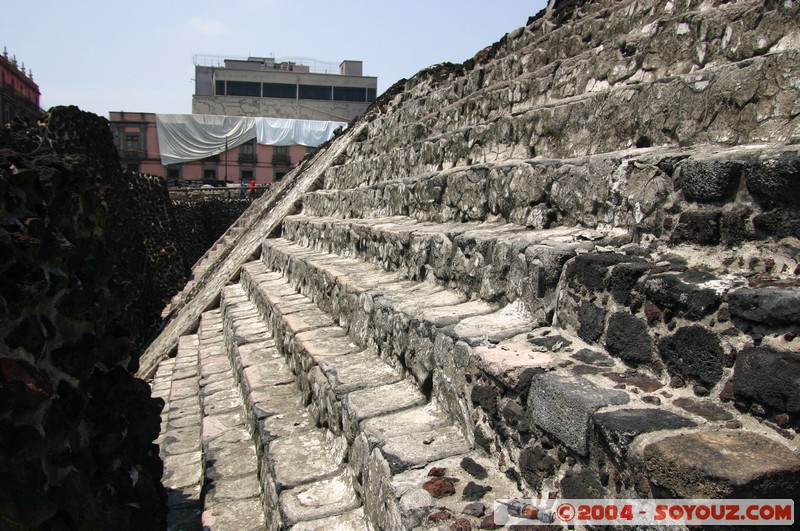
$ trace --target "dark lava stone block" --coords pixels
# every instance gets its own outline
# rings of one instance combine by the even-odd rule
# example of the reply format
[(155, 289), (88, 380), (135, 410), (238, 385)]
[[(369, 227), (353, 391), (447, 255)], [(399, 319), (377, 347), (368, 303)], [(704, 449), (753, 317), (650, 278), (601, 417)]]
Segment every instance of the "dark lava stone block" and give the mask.
[(578, 333), (579, 337), (584, 340), (591, 343), (597, 341), (601, 336), (603, 332), (605, 321), (605, 310), (587, 301), (582, 301), (581, 305), (578, 311), (579, 328)]
[(570, 283), (574, 287), (585, 287), (593, 291), (603, 290), (606, 286), (606, 276), (609, 268), (620, 263), (637, 262), (644, 262), (641, 258), (621, 254), (611, 253), (586, 253), (575, 257), (574, 261), (568, 269), (567, 273)]
[(710, 331), (698, 325), (680, 328), (674, 335), (662, 338), (658, 343), (658, 350), (670, 373), (675, 374), (686, 380), (691, 380), (710, 387), (717, 383), (722, 375), (725, 360), (725, 356), (718, 337)]
[(647, 408), (645, 409), (624, 409), (595, 413), (593, 420), (602, 441), (616, 454), (621, 457), (625, 455), (627, 447), (637, 435), (654, 431), (694, 427), (696, 423), (684, 417), (662, 409)]
[(700, 319), (716, 310), (721, 301), (720, 295), (713, 289), (701, 287), (703, 283), (717, 279), (713, 275), (699, 272), (689, 272), (681, 274), (664, 274), (652, 275), (644, 282), (643, 291), (647, 299), (655, 303), (660, 307), (669, 309), (679, 316), (695, 320)]
[(479, 385), (474, 386), (471, 392), (471, 399), (473, 404), (478, 405), (484, 409), (488, 415), (495, 417), (498, 411), (498, 390), (494, 386), (488, 385)]
[(770, 325), (800, 324), (800, 292), (786, 289), (770, 288), (743, 288), (729, 294), (729, 309), (732, 315), (755, 322)]
[(621, 304), (629, 305), (632, 291), (642, 275), (648, 271), (653, 265), (646, 262), (631, 262), (621, 264), (614, 266), (611, 272), (609, 280), (609, 289), (615, 301)]
[(753, 217), (753, 225), (759, 237), (774, 237), (779, 239), (790, 236), (800, 238), (800, 209), (794, 208), (788, 209), (774, 209), (760, 214)]
[(781, 204), (788, 205), (797, 205), (800, 201), (800, 155), (796, 152), (787, 152), (775, 158), (757, 161), (747, 166), (744, 172), (746, 187), (755, 200), (761, 205), (768, 208)]
[(757, 402), (787, 413), (800, 413), (800, 354), (792, 352), (779, 351), (766, 347), (753, 347), (744, 350), (737, 355), (733, 379), (733, 392), (737, 399)]
[(629, 314), (623, 312), (619, 312), (612, 315), (609, 319), (606, 337), (606, 346), (611, 354), (631, 363), (646, 363), (652, 360), (653, 344), (649, 332), (649, 328), (646, 322)]
[(560, 482), (562, 497), (566, 499), (580, 499), (605, 498), (605, 490), (600, 483), (597, 473), (589, 469), (585, 468), (579, 472), (566, 475)]
[(530, 485), (537, 486), (546, 478), (552, 475), (555, 470), (558, 463), (554, 458), (549, 455), (541, 448), (537, 446), (530, 448), (524, 448), (520, 453), (519, 462), (522, 476)]
[(698, 161), (688, 160), (679, 165), (678, 184), (683, 191), (684, 197), (690, 201), (705, 203), (723, 201), (736, 191), (739, 183), (742, 171), (742, 163), (734, 161)]
[(695, 211), (685, 212), (681, 213), (678, 223), (672, 236), (672, 240), (677, 243), (692, 243), (702, 245), (715, 245), (719, 243), (721, 235), (720, 230), (721, 211), (718, 208), (713, 210), (701, 212)]

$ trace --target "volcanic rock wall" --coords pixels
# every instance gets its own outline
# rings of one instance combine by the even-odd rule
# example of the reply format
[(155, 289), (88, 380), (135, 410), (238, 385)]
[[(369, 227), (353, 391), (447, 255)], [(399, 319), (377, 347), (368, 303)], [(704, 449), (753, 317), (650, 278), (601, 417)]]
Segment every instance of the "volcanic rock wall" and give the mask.
[(70, 107), (52, 109), (39, 124), (28, 129), (21, 126), (0, 131), (0, 310), (0, 493), (0, 527), (4, 529), (160, 529), (166, 525), (165, 491), (160, 483), (163, 468), (154, 441), (158, 434), (162, 401), (151, 398), (148, 384), (131, 376), (138, 366), (139, 349), (158, 321), (159, 311), (185, 277), (177, 249), (162, 223), (169, 202), (163, 183), (122, 172), (106, 120)]
[(172, 199), (173, 222), (175, 238), (182, 251), (184, 263), (190, 269), (230, 226), (247, 208), (253, 200), (249, 199), (211, 197), (198, 200)]

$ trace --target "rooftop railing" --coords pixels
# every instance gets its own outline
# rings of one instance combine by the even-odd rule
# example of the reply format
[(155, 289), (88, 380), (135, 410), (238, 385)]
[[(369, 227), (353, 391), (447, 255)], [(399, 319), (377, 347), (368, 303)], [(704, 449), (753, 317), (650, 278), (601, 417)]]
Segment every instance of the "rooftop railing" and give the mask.
[[(315, 73), (340, 74), (339, 63), (312, 58), (302, 57), (262, 58), (222, 56), (204, 55), (193, 55), (193, 61), (195, 66), (213, 67), (225, 67), (225, 60), (244, 61), (258, 63), (262, 60), (272, 61), (272, 63), (265, 63), (263, 69), (280, 71), (288, 69), (280, 66), (292, 63), (298, 66), (304, 66), (308, 67), (311, 73)], [(268, 64), (275, 64), (271, 69)]]

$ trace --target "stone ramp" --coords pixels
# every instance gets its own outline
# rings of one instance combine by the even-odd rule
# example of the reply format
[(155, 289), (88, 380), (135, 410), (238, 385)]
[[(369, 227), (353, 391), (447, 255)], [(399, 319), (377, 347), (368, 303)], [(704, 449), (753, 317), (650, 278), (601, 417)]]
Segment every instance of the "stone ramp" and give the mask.
[(218, 311), (203, 314), (198, 334), (181, 338), (177, 357), (173, 363), (166, 361), (160, 365), (153, 384), (154, 392), (170, 383), (171, 391), (160, 441), (170, 508), (168, 529), (175, 530), (217, 529), (222, 530), (264, 529), (264, 517), (254, 447), (243, 420), (242, 402), (234, 386), (229, 362), (222, 347), (221, 319)]
[(202, 512), (201, 494), (204, 472), (202, 445), (202, 407), (199, 394), (199, 339), (196, 334), (182, 337), (179, 343), (177, 356), (160, 365), (152, 385), (153, 395), (162, 397), (166, 404), (162, 414), (162, 429), (158, 442), (160, 446), (160, 455), (164, 463), (163, 483), (167, 490), (170, 509), (167, 522), (170, 529), (181, 530), (198, 529)]
[(361, 126), (355, 125), (344, 133), (339, 141), (317, 152), (314, 157), (297, 167), (289, 177), (267, 195), (254, 202), (243, 215), (218, 241), (232, 240), (228, 246), (202, 258), (197, 268), (201, 278), (195, 278), (173, 302), (174, 306), (163, 329), (140, 357), (140, 365), (137, 375), (146, 379), (151, 379), (160, 361), (168, 357), (177, 347), (178, 338), (197, 326), (200, 315), (217, 300), (224, 285), (237, 274), (240, 267), (259, 249), (260, 241), (278, 228), (283, 217), (294, 212), (301, 195), (319, 185), (323, 171), (341, 155), (348, 145), (347, 139), (360, 133)]

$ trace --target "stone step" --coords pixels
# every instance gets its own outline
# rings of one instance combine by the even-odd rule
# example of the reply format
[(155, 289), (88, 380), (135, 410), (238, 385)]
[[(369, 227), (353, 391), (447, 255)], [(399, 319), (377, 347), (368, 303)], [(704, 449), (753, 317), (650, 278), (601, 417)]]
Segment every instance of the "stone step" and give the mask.
[[(501, 117), (460, 127), (450, 124), (441, 135), (434, 134), (384, 142), (379, 138), (361, 143), (353, 149), (347, 165), (334, 166), (325, 172), (326, 188), (348, 188), (385, 179), (399, 179), (454, 167), (536, 157), (557, 158), (572, 158), (638, 147), (707, 144), (733, 145), (762, 142), (788, 142), (798, 137), (798, 126), (794, 106), (799, 90), (784, 81), (799, 66), (800, 50), (789, 50), (654, 81), (622, 85), (561, 99), (549, 100), (542, 106), (517, 112), (506, 113)], [(774, 86), (770, 100), (751, 101), (751, 97), (765, 84)], [(639, 115), (640, 109), (648, 109), (646, 114)], [(601, 136), (592, 131), (605, 131)], [(583, 126), (576, 130), (575, 123)]]
[[(370, 347), (365, 348), (353, 340), (308, 298), (297, 294), (280, 274), (270, 271), (259, 261), (244, 266), (241, 276), (242, 287), (275, 333), (275, 344), (287, 359), (269, 363), (285, 364), (280, 371), (282, 382), (291, 382), (294, 375), (312, 421), (326, 427), (334, 437), (343, 437), (347, 451), (347, 462), (364, 502), (367, 518), (379, 527), (388, 529), (407, 528), (422, 524), (434, 501), (420, 486), (429, 479), (424, 476), (431, 466), (456, 467), (465, 456), (483, 461), (485, 467), (493, 468), (486, 457), (470, 450), (468, 439), (436, 402), (430, 402), (413, 381), (403, 377), (402, 369), (382, 358)], [(491, 488), (509, 494), (517, 491), (508, 479), (496, 471)], [(435, 501), (455, 513), (463, 509), (463, 501), (456, 499)], [(243, 366), (251, 362), (252, 352), (239, 352), (244, 356)], [(244, 368), (245, 377), (254, 369)], [(226, 289), (226, 297), (236, 288)], [(466, 486), (468, 476), (461, 471)]]
[[(263, 262), (281, 273), (303, 293), (339, 319), (339, 324), (361, 343), (372, 345), (383, 358), (400, 360), (424, 390), (428, 385), (436, 401), (471, 434), (477, 444), (510, 465), (531, 489), (559, 491), (552, 478), (573, 474), (568, 455), (600, 474), (612, 461), (627, 471), (633, 468), (626, 461), (643, 460), (656, 432), (661, 437), (684, 437), (708, 421), (709, 405), (693, 396), (690, 389), (666, 391), (666, 375), (631, 368), (628, 361), (561, 328), (534, 328), (531, 322), (517, 328), (499, 312), (463, 319), (452, 299), (448, 304), (450, 326), (440, 327), (425, 312), (436, 311), (435, 289), (404, 280), (377, 267), (354, 260), (307, 249), (285, 240), (276, 239), (264, 241)], [(772, 444), (778, 436), (766, 437), (754, 422), (743, 418), (746, 429), (729, 437)], [(254, 262), (246, 266), (241, 276), (246, 285), (259, 275), (268, 283), (278, 283), (277, 275)], [(770, 471), (754, 462), (756, 476), (776, 474), (782, 482), (787, 482), (798, 462), (789, 459), (785, 467)], [(713, 417), (723, 430), (736, 415), (717, 407), (725, 415)], [(653, 491), (638, 486), (630, 495), (653, 495)], [(529, 445), (518, 446), (531, 433), (535, 434)], [(778, 442), (774, 452), (792, 452)], [(499, 322), (506, 324), (501, 333), (491, 327)], [(641, 442), (631, 454), (627, 449), (637, 441)], [(657, 479), (652, 488), (657, 490), (664, 478)], [(564, 489), (578, 488), (571, 480)], [(530, 465), (541, 460), (541, 468)], [(470, 332), (479, 326), (481, 333)]]
[[(227, 286), (223, 291), (221, 304), (225, 320), (224, 347), (235, 368), (235, 373), (245, 404), (246, 417), (258, 449), (260, 475), (265, 495), (267, 527), (271, 529), (297, 528), (312, 529), (326, 525), (344, 525), (357, 519), (361, 503), (353, 485), (354, 481), (344, 462), (347, 446), (344, 437), (317, 427), (306, 409), (302, 393), (294, 384), (295, 380), (285, 361), (275, 348), (270, 332), (253, 304), (249, 302), (240, 285)], [(234, 382), (228, 387), (237, 388)]]
[(200, 348), (200, 393), (203, 407), (202, 430), (202, 440), (206, 465), (203, 492), (203, 506), (202, 523), (203, 529), (216, 530), (259, 530), (265, 527), (265, 517), (256, 450), (246, 424), (242, 401), (233, 376), (231, 365), (224, 347), (221, 314), (219, 309), (203, 313), (199, 328)]
[[(480, 65), (466, 75), (457, 88), (448, 83), (438, 87), (422, 84), (410, 90), (411, 99), (397, 112), (380, 118), (369, 139), (382, 137), (392, 145), (407, 134), (433, 136), (454, 128), (459, 128), (535, 107), (549, 101), (605, 89), (620, 84), (647, 82), (700, 70), (708, 66), (749, 59), (771, 49), (781, 49), (798, 32), (796, 9), (765, 9), (762, 2), (751, 1), (716, 5), (715, 9), (703, 9), (698, 6), (673, 6), (671, 15), (665, 15), (665, 9), (640, 10), (633, 4), (603, 12), (603, 17), (588, 17), (570, 25), (547, 32), (536, 26), (512, 32), (501, 45), (494, 60)], [(608, 46), (611, 41), (619, 41), (618, 46)], [(737, 24), (728, 24), (735, 17)]]
[[(263, 260), (273, 276), (283, 275), (298, 290), (312, 300), (327, 314), (337, 316), (338, 323), (358, 344), (372, 346), (380, 356), (392, 364), (404, 367), (425, 393), (435, 397), (454, 419), (465, 429), (469, 427), (467, 399), (465, 395), (465, 375), (453, 364), (464, 362), (455, 360), (454, 348), (462, 357), (474, 347), (486, 342), (497, 343), (528, 331), (536, 326), (536, 319), (518, 302), (502, 307), (481, 301), (471, 300), (461, 293), (431, 283), (404, 280), (400, 274), (387, 272), (372, 264), (306, 248), (284, 239), (267, 239), (263, 245)], [(434, 358), (434, 345), (441, 351), (451, 350), (440, 359)], [(243, 279), (252, 269), (260, 266), (252, 262), (243, 269)]]
[[(328, 182), (326, 189), (307, 193), (303, 199), (303, 214), (322, 217), (361, 218), (407, 215), (422, 221), (484, 221), (488, 219), (499, 219), (538, 229), (554, 224), (595, 224), (621, 215), (624, 220), (624, 203), (617, 208), (623, 212), (607, 211), (611, 192), (609, 180), (618, 187), (621, 196), (635, 195), (636, 189), (627, 190), (625, 180), (636, 180), (636, 173), (647, 170), (656, 175), (663, 173), (664, 161), (670, 161), (674, 165), (682, 159), (722, 151), (721, 157), (756, 159), (765, 146), (760, 145), (748, 148), (744, 146), (727, 152), (716, 147), (697, 146), (693, 150), (660, 148), (615, 151), (594, 156), (555, 160), (526, 158), (495, 163), (466, 166), (416, 175), (402, 179), (370, 178), (378, 173), (364, 172), (360, 181), (353, 180), (338, 188), (335, 183)], [(565, 194), (572, 184), (584, 188), (584, 194)], [(360, 168), (356, 165), (345, 168), (353, 177)]]
[[(635, 241), (648, 234), (659, 234), (661, 240), (676, 244), (719, 245), (737, 246), (747, 241), (757, 241), (773, 236), (779, 239), (793, 234), (792, 194), (776, 191), (788, 189), (798, 151), (794, 148), (770, 144), (753, 144), (724, 149), (714, 146), (695, 146), (690, 149), (648, 149), (624, 151), (583, 158), (557, 161), (533, 160), (461, 168), (354, 189), (317, 191), (304, 196), (303, 214), (310, 217), (357, 218), (381, 218), (391, 216), (407, 216), (418, 221), (443, 223), (483, 221), (508, 222), (536, 230), (577, 225), (589, 228), (615, 227), (618, 231), (627, 231)], [(612, 244), (619, 245), (626, 242), (616, 235)]]
[(574, 227), (534, 231), (518, 225), (503, 223), (454, 222), (448, 223), (421, 222), (406, 216), (370, 219), (343, 219), (297, 215), (284, 218), (283, 237), (300, 245), (314, 250), (365, 261), (414, 281), (433, 281), (442, 286), (463, 293), (466, 297), (503, 305), (520, 300), (540, 324), (548, 323), (555, 304), (556, 288), (564, 263), (578, 252), (586, 252), (620, 238), (620, 233), (605, 234)]

